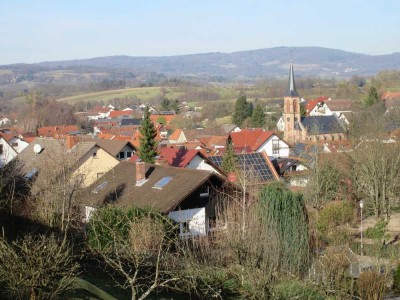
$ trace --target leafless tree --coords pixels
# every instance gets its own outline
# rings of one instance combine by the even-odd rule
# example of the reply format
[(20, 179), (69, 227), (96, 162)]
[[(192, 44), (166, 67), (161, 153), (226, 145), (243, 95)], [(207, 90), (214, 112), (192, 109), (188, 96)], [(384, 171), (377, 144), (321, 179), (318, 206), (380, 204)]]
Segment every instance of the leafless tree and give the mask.
[[(123, 278), (123, 283), (119, 278), (115, 277), (115, 283), (131, 290), (131, 300), (144, 299), (157, 289), (164, 288), (172, 288), (176, 286), (180, 279), (176, 270), (178, 263), (178, 256), (172, 252), (175, 244), (175, 227), (165, 223), (171, 222), (163, 218), (157, 219), (154, 213), (149, 212), (135, 218), (130, 217), (129, 213), (120, 211), (115, 214), (114, 208), (103, 208), (109, 211), (98, 211), (91, 218), (90, 225), (89, 242), (90, 248), (96, 256), (97, 254), (105, 264)], [(116, 216), (111, 223), (109, 219), (110, 214)]]
[(42, 235), (34, 237), (29, 236), (11, 243), (7, 242), (4, 238), (0, 238), (0, 281), (5, 288), (4, 292), (13, 299), (55, 299), (63, 292), (69, 289), (78, 272), (78, 266), (68, 244), (53, 235), (47, 236)]

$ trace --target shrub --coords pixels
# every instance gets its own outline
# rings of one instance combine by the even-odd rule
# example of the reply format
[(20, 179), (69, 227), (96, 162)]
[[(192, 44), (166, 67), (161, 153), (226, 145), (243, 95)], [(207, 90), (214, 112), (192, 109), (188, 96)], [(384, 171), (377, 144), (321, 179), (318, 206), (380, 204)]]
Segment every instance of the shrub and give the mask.
[(379, 240), (383, 239), (385, 235), (387, 224), (388, 226), (388, 221), (379, 220), (373, 228), (368, 228), (365, 232), (365, 237)]
[(306, 284), (297, 280), (284, 280), (276, 285), (273, 290), (273, 295), (272, 299), (279, 300), (295, 299), (302, 300), (323, 300), (326, 298), (314, 287)]
[(321, 234), (326, 234), (330, 230), (340, 225), (348, 223), (352, 221), (354, 217), (354, 207), (350, 202), (346, 201), (336, 201), (328, 204), (320, 211), (319, 218), (316, 225)]
[(362, 272), (357, 282), (357, 290), (360, 297), (364, 300), (380, 300), (384, 298), (387, 282), (388, 284), (388, 278), (387, 274), (381, 274), (376, 270), (368, 270), (370, 271)]

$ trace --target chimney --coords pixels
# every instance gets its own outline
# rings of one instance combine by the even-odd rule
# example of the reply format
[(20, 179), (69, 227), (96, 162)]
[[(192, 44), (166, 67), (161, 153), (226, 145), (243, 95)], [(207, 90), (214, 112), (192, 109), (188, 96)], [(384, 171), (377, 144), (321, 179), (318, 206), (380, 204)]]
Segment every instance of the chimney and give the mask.
[(79, 143), (79, 136), (72, 136), (68, 135), (66, 138), (66, 144), (67, 150), (71, 150), (73, 147)]
[(136, 186), (141, 186), (147, 181), (145, 177), (145, 163), (138, 159), (136, 162)]

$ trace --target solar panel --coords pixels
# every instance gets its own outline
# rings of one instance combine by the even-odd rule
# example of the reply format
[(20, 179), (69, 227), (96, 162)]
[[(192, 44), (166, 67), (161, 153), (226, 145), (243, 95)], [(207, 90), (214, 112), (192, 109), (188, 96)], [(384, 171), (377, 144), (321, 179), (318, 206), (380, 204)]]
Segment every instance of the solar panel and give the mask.
[(93, 190), (92, 189), (92, 193), (96, 193), (97, 194), (98, 192), (106, 187), (108, 183), (108, 181), (105, 181), (102, 183)]
[[(274, 175), (262, 153), (248, 153), (246, 154), (237, 154), (238, 162), (240, 170), (245, 172), (247, 176), (254, 177), (254, 181), (262, 182), (271, 181), (275, 179)], [(213, 163), (219, 167), (221, 167), (223, 158), (222, 156), (212, 156), (208, 158), (213, 162)]]
[(158, 189), (162, 189), (164, 186), (170, 182), (172, 178), (171, 176), (166, 176), (168, 177), (164, 177), (156, 183), (156, 184), (152, 187)]

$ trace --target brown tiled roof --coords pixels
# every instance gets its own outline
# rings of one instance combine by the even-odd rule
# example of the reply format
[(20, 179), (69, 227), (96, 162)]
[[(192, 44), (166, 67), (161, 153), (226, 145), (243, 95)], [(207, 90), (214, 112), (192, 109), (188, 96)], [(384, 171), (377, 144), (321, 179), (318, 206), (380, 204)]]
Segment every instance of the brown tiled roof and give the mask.
[(191, 161), (199, 152), (198, 150), (192, 150), (173, 148), (162, 148), (160, 152), (160, 156), (162, 160), (166, 160), (170, 166), (185, 168)]
[(100, 139), (97, 141), (97, 145), (109, 153), (114, 156), (118, 155), (121, 150), (127, 145), (131, 146), (134, 149), (133, 145), (128, 141), (114, 140)]
[(38, 135), (44, 137), (52, 137), (57, 134), (60, 135), (66, 135), (71, 132), (76, 132), (79, 130), (77, 126), (73, 125), (68, 125), (70, 126), (54, 126), (44, 127), (38, 128)]
[(194, 141), (198, 140), (202, 138), (213, 136), (227, 136), (226, 132), (225, 131), (222, 127), (218, 127), (216, 128), (202, 128), (189, 130), (185, 130), (184, 133), (186, 137), (187, 141)]
[[(136, 186), (136, 164), (128, 161), (120, 163), (98, 180), (82, 193), (82, 203), (86, 205), (97, 206), (101, 206), (107, 203), (111, 202), (123, 207), (135, 206), (142, 208), (151, 208), (163, 213), (167, 213), (175, 208), (193, 192), (204, 183), (213, 178), (221, 178), (213, 173), (206, 171), (176, 168), (157, 165), (146, 164), (145, 169), (147, 181), (142, 186)], [(166, 177), (171, 177), (170, 181), (160, 189), (154, 188), (155, 183)], [(103, 184), (104, 188), (99, 188)]]
[(356, 104), (354, 100), (348, 99), (335, 99), (333, 100), (327, 101), (325, 102), (331, 111), (352, 111), (357, 110)]
[(381, 99), (384, 100), (400, 100), (400, 92), (386, 92), (382, 95)]
[[(16, 158), (21, 165), (21, 170), (23, 175), (35, 169), (38, 171), (37, 181), (45, 180), (50, 169), (52, 174), (57, 173), (57, 169), (61, 171), (64, 168), (71, 169), (92, 149), (97, 146), (95, 142), (81, 142), (70, 150), (67, 150), (65, 140), (59, 140), (47, 138), (35, 138), (22, 152), (18, 154)], [(38, 155), (33, 151), (36, 144), (40, 145), (42, 149)]]

